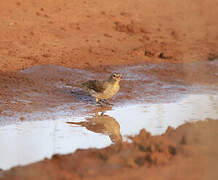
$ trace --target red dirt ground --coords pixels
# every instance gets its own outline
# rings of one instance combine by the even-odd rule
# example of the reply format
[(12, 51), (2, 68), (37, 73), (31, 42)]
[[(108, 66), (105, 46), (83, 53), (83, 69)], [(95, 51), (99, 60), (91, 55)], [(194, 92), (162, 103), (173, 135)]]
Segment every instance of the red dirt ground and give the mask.
[(87, 1), (65, 0), (58, 0), (54, 1), (46, 0), (9, 0), (0, 2), (0, 71), (14, 71), (38, 64), (53, 64), (67, 67), (88, 68), (102, 65), (133, 64), (146, 61), (157, 62), (175, 62), (212, 59), (218, 56), (218, 36), (217, 32), (218, 26), (218, 0), (205, 1), (203, 0), (183, 1), (177, 0), (171, 1), (133, 0), (112, 0), (108, 1), (96, 0)]
[[(18, 71), (35, 65), (50, 64), (73, 68), (80, 68), (101, 70), (109, 65), (124, 65), (151, 62), (157, 63), (164, 62), (187, 62), (201, 60), (215, 60), (218, 56), (218, 0), (205, 1), (201, 0), (184, 1), (178, 0), (153, 1), (149, 0), (112, 0), (108, 1), (96, 0), (83, 1), (69, 0), (8, 0), (0, 2), (0, 98), (10, 99), (13, 94), (12, 89), (21, 86), (38, 87), (27, 77), (23, 77)], [(0, 179), (87, 179), (126, 179), (168, 179), (177, 180), (188, 179), (197, 180), (201, 179), (208, 180), (218, 179), (218, 153), (218, 147), (216, 142), (218, 129), (218, 122), (212, 120), (204, 122), (200, 122), (196, 124), (185, 124), (174, 131), (170, 130), (162, 136), (152, 136), (143, 130), (138, 136), (133, 138), (133, 143), (121, 143), (102, 149), (78, 150), (76, 153), (62, 156), (56, 155), (50, 160), (46, 160), (23, 167), (17, 167), (5, 172), (0, 171)], [(10, 103), (5, 103), (8, 108), (12, 108)], [(191, 78), (198, 78), (195, 72), (195, 77), (190, 74)]]

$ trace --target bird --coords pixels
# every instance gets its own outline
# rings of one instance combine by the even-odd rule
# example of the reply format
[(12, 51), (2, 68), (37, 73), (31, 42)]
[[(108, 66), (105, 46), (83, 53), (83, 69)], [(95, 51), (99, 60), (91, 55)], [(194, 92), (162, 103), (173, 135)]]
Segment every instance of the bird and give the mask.
[(119, 73), (112, 73), (107, 79), (103, 80), (90, 80), (82, 83), (77, 86), (78, 87), (82, 88), (85, 91), (90, 95), (95, 98), (96, 103), (100, 103), (100, 100), (106, 103), (112, 105), (106, 101), (112, 97), (117, 94), (120, 88), (119, 82), (121, 81), (122, 77), (123, 76)]

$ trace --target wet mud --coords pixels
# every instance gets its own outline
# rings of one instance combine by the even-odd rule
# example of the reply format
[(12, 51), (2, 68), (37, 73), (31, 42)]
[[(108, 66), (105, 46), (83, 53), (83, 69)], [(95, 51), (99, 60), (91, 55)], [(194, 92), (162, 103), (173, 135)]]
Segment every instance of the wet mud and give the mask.
[[(148, 63), (135, 66), (110, 66), (107, 71), (99, 72), (88, 70), (72, 69), (50, 65), (38, 66), (34, 66), (28, 69), (15, 73), (3, 73), (0, 77), (1, 99), (1, 103), (0, 107), (2, 116), (11, 116), (19, 113), (17, 112), (25, 112), (27, 113), (39, 111), (46, 111), (54, 109), (63, 106), (74, 109), (74, 113), (80, 112), (97, 107), (94, 99), (80, 89), (73, 85), (92, 79), (103, 79), (108, 77), (111, 72), (120, 72), (123, 76), (120, 92), (110, 101), (115, 105), (124, 105), (128, 103), (136, 103), (167, 102), (178, 100), (184, 94), (197, 93), (209, 91), (212, 93), (216, 93), (217, 87), (217, 77), (218, 61), (216, 60), (212, 62), (200, 62), (181, 64), (168, 63), (166, 64), (154, 64)], [(179, 92), (180, 96), (176, 96), (177, 92)]]
[[(201, 0), (191, 1), (160, 1), (142, 0), (82, 1), (61, 0), (53, 1), (35, 0), (25, 1), (9, 0), (0, 2), (0, 157), (0, 179), (126, 179), (218, 179), (217, 168), (218, 147), (216, 143), (218, 127), (217, 123), (218, 115), (218, 73), (218, 43), (217, 28), (218, 4), (217, 0), (205, 1)], [(100, 106), (96, 104), (94, 99), (75, 85), (87, 80), (107, 78), (112, 72), (120, 72), (124, 77), (120, 84), (121, 88), (118, 94), (110, 100), (111, 106)]]

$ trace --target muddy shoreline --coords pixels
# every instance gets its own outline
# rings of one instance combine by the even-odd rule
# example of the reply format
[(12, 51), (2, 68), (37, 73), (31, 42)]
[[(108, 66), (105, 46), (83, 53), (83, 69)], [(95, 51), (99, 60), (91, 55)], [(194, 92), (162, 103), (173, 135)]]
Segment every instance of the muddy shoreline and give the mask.
[[(186, 94), (192, 94), (207, 93), (216, 94), (217, 90), (217, 77), (216, 73), (218, 68), (218, 60), (214, 60), (213, 62), (208, 61), (176, 64), (172, 63), (154, 64), (152, 63), (140, 64), (133, 66), (119, 65), (121, 66), (111, 66), (105, 71), (95, 71), (92, 69), (72, 69), (59, 66), (49, 65), (38, 65), (18, 72), (2, 73), (0, 77), (1, 100), (0, 111), (2, 118), (12, 117), (16, 114), (51, 111), (59, 106), (64, 106), (64, 104), (69, 104), (64, 108), (71, 109), (75, 113), (89, 112), (97, 108), (94, 99), (80, 89), (72, 86), (72, 84), (75, 84), (92, 79), (103, 79), (110, 75), (111, 72), (120, 72), (123, 76), (120, 92), (116, 96), (110, 100), (117, 107), (124, 105), (146, 103), (174, 102), (180, 99)], [(20, 115), (21, 120), (25, 120), (27, 118), (24, 118)]]
[[(1, 130), (8, 125), (15, 125), (15, 129), (9, 130), (8, 136), (12, 135), (12, 141), (17, 138), (16, 133), (22, 133), (17, 129), (16, 122), (21, 126), (36, 120), (42, 121), (49, 117), (55, 121), (56, 112), (63, 111), (63, 117), (85, 116), (96, 111), (111, 111), (111, 109), (130, 104), (137, 104), (174, 103), (190, 94), (207, 94), (208, 99), (213, 103), (213, 112), (217, 112), (217, 105), (216, 98), (218, 83), (217, 78), (218, 62), (218, 21), (218, 0), (207, 2), (202, 0), (190, 1), (170, 0), (154, 2), (150, 0), (119, 0), (103, 1), (99, 0), (87, 1), (59, 0), (55, 1), (33, 0), (26, 1), (8, 0), (1, 2), (0, 21), (0, 126)], [(122, 142), (121, 136), (110, 136), (114, 144), (102, 149), (95, 149), (77, 150), (74, 154), (62, 155), (55, 155), (51, 158), (22, 167), (16, 167), (6, 171), (0, 171), (0, 179), (121, 179), (195, 179), (199, 180), (217, 179), (218, 147), (216, 143), (218, 127), (217, 117), (200, 122), (183, 124), (174, 131), (171, 127), (161, 136), (153, 136), (143, 129), (137, 136), (131, 138), (133, 142)], [(96, 106), (91, 98), (79, 90), (72, 88), (69, 84), (80, 82), (91, 79), (101, 79), (107, 77), (113, 71), (118, 71), (124, 75), (124, 79), (121, 83), (121, 89), (117, 96), (110, 101), (115, 105), (111, 108), (102, 109)], [(120, 130), (115, 118), (106, 115), (104, 121), (114, 128), (116, 132)], [(197, 99), (195, 105), (202, 113), (206, 102)], [(96, 133), (103, 133), (99, 129), (88, 124), (79, 124)], [(26, 126), (25, 132), (34, 131)], [(95, 117), (94, 122), (102, 122)], [(203, 120), (202, 116), (194, 120)], [(3, 135), (8, 131), (2, 130)], [(31, 148), (24, 149), (31, 152)], [(175, 121), (179, 119), (175, 115)], [(9, 137), (3, 140), (8, 141)], [(32, 114), (37, 114), (34, 118)], [(44, 116), (47, 112), (48, 116)]]

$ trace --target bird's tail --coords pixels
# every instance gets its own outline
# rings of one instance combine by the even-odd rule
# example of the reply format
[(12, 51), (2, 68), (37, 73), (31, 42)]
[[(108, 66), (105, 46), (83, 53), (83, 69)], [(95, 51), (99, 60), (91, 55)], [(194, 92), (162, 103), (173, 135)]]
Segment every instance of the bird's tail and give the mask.
[(80, 126), (84, 125), (85, 122), (66, 122), (67, 124), (80, 125)]
[(82, 84), (74, 83), (69, 82), (65, 84), (68, 86), (69, 86), (81, 88), (83, 87)]

